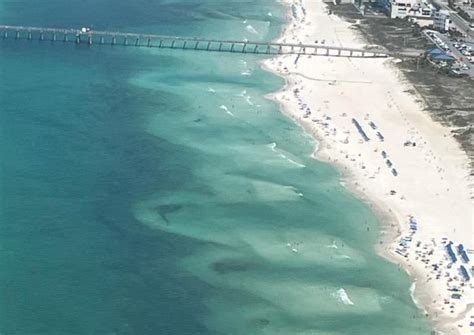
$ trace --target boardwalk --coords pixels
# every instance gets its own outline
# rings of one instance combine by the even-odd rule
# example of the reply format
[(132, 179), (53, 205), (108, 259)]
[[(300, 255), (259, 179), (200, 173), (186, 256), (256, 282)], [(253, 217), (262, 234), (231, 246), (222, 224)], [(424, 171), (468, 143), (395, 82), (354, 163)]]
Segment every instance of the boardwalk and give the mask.
[(37, 39), (43, 41), (47, 40), (55, 42), (60, 41), (91, 45), (95, 44), (104, 45), (104, 44), (130, 46), (193, 50), (205, 51), (262, 54), (291, 54), (369, 58), (387, 57), (388, 55), (382, 51), (339, 47), (316, 44), (312, 45), (306, 44), (300, 44), (265, 42), (208, 39), (202, 38), (148, 34), (90, 30), (49, 28), (38, 27), (16, 26), (0, 25), (0, 30), (3, 34), (3, 38), (26, 39), (30, 40)]

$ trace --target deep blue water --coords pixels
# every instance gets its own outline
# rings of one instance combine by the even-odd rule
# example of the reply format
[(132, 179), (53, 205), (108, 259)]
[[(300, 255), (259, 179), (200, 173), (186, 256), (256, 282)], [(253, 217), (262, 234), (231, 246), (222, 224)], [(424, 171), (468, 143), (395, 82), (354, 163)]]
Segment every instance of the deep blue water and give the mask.
[[(282, 81), (260, 70), (255, 57), (247, 56), (118, 48), (31, 41), (0, 40), (0, 220), (0, 331), (2, 335), (117, 334), (401, 334), (427, 334), (427, 327), (409, 297), (407, 276), (374, 254), (376, 220), (369, 210), (340, 187), (336, 170), (309, 157), (315, 143), (262, 96), (282, 85)], [(4, 0), (0, 2), (1, 23), (61, 27), (90, 25), (102, 29), (218, 37), (269, 39), (277, 34), (282, 23), (282, 8), (274, 1), (209, 1), (199, 0), (114, 1)], [(338, 291), (343, 287), (355, 303), (354, 307), (342, 304)], [(296, 241), (303, 245), (298, 259), (285, 244)], [(255, 37), (246, 27), (251, 24), (259, 33)], [(340, 249), (327, 248), (334, 242)]]

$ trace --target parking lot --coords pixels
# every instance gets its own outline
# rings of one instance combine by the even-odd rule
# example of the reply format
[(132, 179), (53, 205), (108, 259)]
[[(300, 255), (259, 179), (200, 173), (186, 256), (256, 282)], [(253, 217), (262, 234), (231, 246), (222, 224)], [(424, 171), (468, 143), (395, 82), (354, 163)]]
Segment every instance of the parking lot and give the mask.
[(448, 34), (443, 34), (437, 31), (429, 30), (425, 30), (424, 33), (426, 37), (432, 41), (435, 45), (441, 49), (445, 50), (447, 54), (454, 57), (458, 62), (459, 66), (456, 67), (460, 73), (465, 73), (474, 78), (474, 43), (472, 43), (461, 41), (457, 41), (449, 36)]

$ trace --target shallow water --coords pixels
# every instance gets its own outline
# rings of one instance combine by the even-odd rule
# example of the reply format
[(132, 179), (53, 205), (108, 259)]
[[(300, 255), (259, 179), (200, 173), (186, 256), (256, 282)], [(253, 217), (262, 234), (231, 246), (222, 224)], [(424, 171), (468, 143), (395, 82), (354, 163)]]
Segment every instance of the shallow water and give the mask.
[[(282, 80), (261, 70), (256, 56), (170, 51), (102, 46), (92, 47), (0, 39), (0, 148), (1, 158), (0, 293), (0, 333), (5, 334), (335, 334), (429, 334), (429, 330), (410, 298), (408, 277), (374, 253), (377, 221), (368, 208), (341, 188), (336, 170), (309, 157), (316, 143), (279, 112), (277, 106), (262, 96), (282, 86)], [(57, 27), (91, 25), (97, 28), (243, 39), (269, 39), (277, 35), (283, 21), (281, 7), (273, 1), (133, 1), (72, 1), (46, 0), (36, 3), (21, 0), (1, 2), (1, 23)]]

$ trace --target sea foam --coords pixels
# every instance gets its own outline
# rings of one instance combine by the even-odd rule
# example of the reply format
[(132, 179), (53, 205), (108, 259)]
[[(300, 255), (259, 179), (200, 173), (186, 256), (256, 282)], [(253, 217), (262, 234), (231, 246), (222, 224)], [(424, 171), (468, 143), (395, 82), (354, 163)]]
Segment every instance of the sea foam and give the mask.
[(259, 35), (257, 34), (259, 34), (257, 30), (251, 25), (247, 25), (246, 28), (247, 31), (253, 34)]

